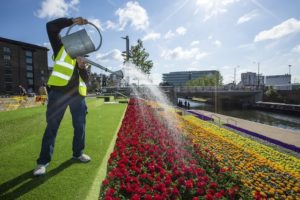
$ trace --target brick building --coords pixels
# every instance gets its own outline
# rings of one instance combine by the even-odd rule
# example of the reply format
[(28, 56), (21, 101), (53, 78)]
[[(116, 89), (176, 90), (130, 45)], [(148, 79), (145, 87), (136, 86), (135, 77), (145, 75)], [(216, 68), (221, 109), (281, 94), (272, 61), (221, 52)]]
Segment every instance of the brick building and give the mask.
[(29, 92), (33, 92), (37, 93), (40, 86), (47, 81), (49, 75), (48, 70), (48, 60), (47, 55), (48, 49), (44, 47), (36, 45), (13, 40), (0, 37), (0, 94), (18, 94), (19, 90), (18, 86), (21, 85)]

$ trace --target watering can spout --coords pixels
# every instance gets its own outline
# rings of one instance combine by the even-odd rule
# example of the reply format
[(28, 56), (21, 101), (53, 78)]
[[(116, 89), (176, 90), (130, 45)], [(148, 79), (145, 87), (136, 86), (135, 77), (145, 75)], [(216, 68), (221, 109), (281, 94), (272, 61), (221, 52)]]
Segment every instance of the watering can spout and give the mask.
[(123, 79), (124, 77), (123, 71), (121, 70), (119, 70), (112, 73), (118, 77), (118, 78)]

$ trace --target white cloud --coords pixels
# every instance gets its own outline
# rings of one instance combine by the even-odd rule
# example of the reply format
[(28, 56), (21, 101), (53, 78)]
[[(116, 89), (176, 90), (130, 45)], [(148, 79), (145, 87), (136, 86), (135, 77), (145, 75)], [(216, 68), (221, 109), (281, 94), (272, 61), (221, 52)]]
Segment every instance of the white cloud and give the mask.
[(101, 30), (103, 30), (103, 27), (101, 25), (101, 21), (99, 19), (93, 18), (89, 18), (88, 21), (92, 23), (98, 28)]
[(176, 30), (176, 33), (179, 35), (185, 35), (186, 31), (187, 31), (186, 28), (185, 28), (181, 26), (182, 27), (178, 27)]
[(170, 29), (164, 36), (165, 39), (170, 39), (174, 37), (175, 35)]
[(151, 33), (150, 33), (144, 36), (142, 40), (144, 41), (151, 40), (156, 40), (160, 38), (161, 37), (160, 33), (157, 33), (153, 32)]
[(264, 41), (265, 40), (278, 39), (293, 33), (300, 32), (300, 21), (297, 20), (293, 18), (291, 18), (274, 27), (268, 30), (263, 31), (261, 32), (255, 36), (254, 42)]
[(185, 35), (187, 30), (182, 26), (178, 27), (175, 31), (175, 34), (173, 31), (169, 30), (164, 36), (165, 39), (170, 39), (176, 36), (180, 36), (178, 35), (182, 36)]
[(213, 36), (211, 35), (207, 38), (210, 40), (214, 39), (213, 38)]
[(200, 42), (198, 41), (192, 41), (190, 45), (191, 46), (195, 46), (200, 44)]
[(222, 42), (218, 40), (216, 40), (215, 39), (214, 44), (216, 47), (221, 47), (222, 46)]
[(257, 16), (257, 11), (255, 10), (252, 11), (242, 16), (238, 19), (237, 24), (241, 24), (247, 22), (251, 20)]
[(203, 21), (206, 21), (211, 18), (215, 16), (217, 16), (228, 11), (228, 9), (227, 7), (239, 1), (240, 0), (197, 0), (196, 2), (197, 6), (198, 6), (204, 10), (204, 17)]
[(121, 51), (117, 49), (114, 49), (106, 53), (102, 54), (100, 53), (96, 55), (96, 59), (101, 62), (114, 61), (120, 62), (124, 60), (123, 59)]
[(70, 1), (64, 0), (44, 0), (41, 4), (41, 5), (40, 9), (36, 12), (34, 13), (37, 17), (42, 18), (51, 18), (68, 16), (71, 9), (72, 10), (77, 10), (77, 7), (75, 7), (79, 4), (79, 0), (68, 0)]
[(300, 53), (300, 44), (296, 46), (292, 49), (293, 52)]
[(199, 48), (184, 49), (180, 46), (173, 49), (168, 49), (163, 51), (161, 55), (161, 57), (165, 58), (166, 59), (172, 59), (181, 60), (194, 59), (199, 60), (209, 55), (205, 52), (201, 52)]
[(126, 7), (118, 9), (115, 14), (119, 17), (119, 22), (120, 30), (124, 30), (125, 26), (129, 24), (137, 30), (145, 30), (149, 25), (149, 21), (147, 12), (144, 8), (140, 6), (138, 2), (134, 2), (131, 1), (127, 2)]
[(118, 24), (115, 23), (109, 20), (107, 21), (106, 21), (105, 25), (106, 23), (106, 29), (110, 29), (114, 30), (118, 28)]

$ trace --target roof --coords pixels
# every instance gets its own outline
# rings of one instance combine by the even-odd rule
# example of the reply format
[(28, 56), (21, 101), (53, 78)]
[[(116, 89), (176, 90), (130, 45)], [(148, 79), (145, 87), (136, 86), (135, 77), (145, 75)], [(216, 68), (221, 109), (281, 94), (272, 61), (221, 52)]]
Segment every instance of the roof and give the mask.
[(17, 45), (22, 46), (29, 47), (37, 49), (40, 49), (48, 51), (49, 49), (45, 47), (36, 45), (34, 44), (27, 43), (19, 41), (9, 39), (0, 37), (0, 41), (3, 42), (4, 42)]

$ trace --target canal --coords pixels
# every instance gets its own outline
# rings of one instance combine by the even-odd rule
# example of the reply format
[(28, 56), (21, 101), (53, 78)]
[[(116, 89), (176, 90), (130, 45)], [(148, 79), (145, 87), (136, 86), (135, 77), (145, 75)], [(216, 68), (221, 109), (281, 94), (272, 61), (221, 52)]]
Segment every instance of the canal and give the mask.
[[(290, 115), (281, 113), (270, 112), (258, 110), (251, 109), (247, 109), (227, 108), (224, 107), (218, 110), (219, 115), (220, 114), (235, 117), (252, 121), (282, 128), (295, 130), (300, 132), (300, 117), (294, 115)], [(190, 109), (200, 110), (204, 110), (214, 112), (214, 106), (209, 104), (197, 102), (180, 98), (177, 100), (181, 100), (183, 103), (186, 101), (190, 103)]]

